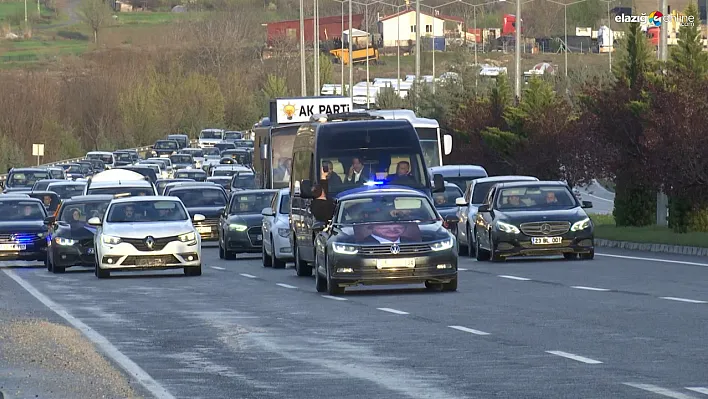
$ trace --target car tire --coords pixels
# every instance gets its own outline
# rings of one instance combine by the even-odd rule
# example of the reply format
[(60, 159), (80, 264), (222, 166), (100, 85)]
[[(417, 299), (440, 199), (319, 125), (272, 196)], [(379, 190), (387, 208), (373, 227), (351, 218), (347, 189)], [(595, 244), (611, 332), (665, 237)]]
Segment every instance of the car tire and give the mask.
[(267, 254), (265, 248), (264, 244), (262, 247), (262, 261), (263, 267), (272, 267), (273, 265), (272, 260), (272, 256)]
[(105, 279), (110, 277), (110, 272), (111, 271), (102, 269), (97, 265), (95, 268), (95, 275), (100, 279)]
[(344, 293), (346, 288), (338, 286), (335, 282), (332, 281), (329, 271), (329, 268), (326, 268), (326, 279), (327, 293), (332, 296), (345, 294)]
[(475, 256), (477, 261), (485, 261), (489, 259), (489, 252), (481, 248), (479, 240), (475, 240)]
[(60, 274), (65, 272), (65, 267), (59, 267), (52, 263), (52, 265), (51, 263), (52, 273), (56, 274)]
[(295, 267), (297, 276), (302, 277), (308, 277), (312, 276), (312, 267), (305, 262), (301, 260), (297, 243), (295, 243), (294, 249)]
[(202, 274), (202, 266), (200, 265), (201, 266), (191, 267), (185, 267), (183, 270), (185, 275), (190, 277), (197, 276), (201, 276)]
[(221, 239), (219, 239), (219, 255), (220, 259), (224, 259), (225, 257), (224, 249), (222, 245)]
[(457, 291), (458, 285), (458, 278), (457, 276), (449, 282), (447, 283), (443, 283), (442, 286), (442, 292), (452, 292)]
[(594, 249), (587, 253), (580, 254), (580, 259), (583, 260), (593, 260), (594, 258)]
[(495, 248), (496, 247), (492, 237), (490, 235), (489, 243), (490, 241), (490, 258), (491, 262), (496, 262), (494, 263), (500, 262), (504, 262), (505, 258), (499, 255)]
[(286, 262), (277, 258), (273, 241), (271, 238), (271, 251), (272, 267), (280, 269), (281, 268), (285, 268), (286, 266)]
[(45, 266), (47, 270), (47, 271), (52, 272), (52, 265), (50, 256), (48, 255), (45, 259)]
[(315, 271), (314, 269), (315, 277), (316, 292), (321, 293), (327, 292), (328, 287), (326, 277), (324, 279), (320, 274), (318, 265), (317, 256), (315, 259)]
[(227, 260), (235, 260), (236, 258), (236, 254), (238, 254), (234, 251), (229, 251), (225, 246), (224, 251), (224, 259)]

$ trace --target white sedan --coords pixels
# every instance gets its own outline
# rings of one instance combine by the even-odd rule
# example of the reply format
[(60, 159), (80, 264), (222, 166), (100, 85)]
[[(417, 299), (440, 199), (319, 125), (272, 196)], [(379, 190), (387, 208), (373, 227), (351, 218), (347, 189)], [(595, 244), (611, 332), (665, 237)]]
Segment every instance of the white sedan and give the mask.
[[(157, 270), (182, 268), (187, 276), (200, 276), (202, 271), (201, 239), (195, 228), (185, 207), (178, 197), (144, 196), (115, 199), (108, 205), (104, 220), (95, 217), (88, 220), (88, 224), (97, 227), (95, 243), (96, 265), (95, 273), (98, 278), (108, 278), (112, 271)], [(193, 221), (198, 222), (205, 219), (204, 215), (194, 214)]]
[(287, 188), (281, 190), (275, 195), (270, 207), (263, 210), (263, 224), (262, 228), (263, 236), (263, 243), (262, 258), (264, 267), (268, 267), (281, 268), (285, 267), (287, 261), (293, 261), (293, 254), (290, 239), (289, 214), (290, 214), (290, 190)]

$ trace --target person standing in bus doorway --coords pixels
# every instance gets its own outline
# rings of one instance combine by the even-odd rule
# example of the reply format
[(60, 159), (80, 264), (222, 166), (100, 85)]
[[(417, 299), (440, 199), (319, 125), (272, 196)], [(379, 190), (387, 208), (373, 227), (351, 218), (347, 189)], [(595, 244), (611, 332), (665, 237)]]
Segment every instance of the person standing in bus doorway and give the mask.
[(350, 184), (361, 185), (367, 181), (366, 176), (364, 172), (364, 166), (359, 157), (354, 157), (352, 160), (352, 165), (350, 168), (346, 178), (346, 183)]
[(279, 160), (279, 164), (277, 168), (273, 171), (274, 180), (280, 182), (286, 182), (290, 180), (290, 174), (289, 163), (290, 159), (282, 156)]

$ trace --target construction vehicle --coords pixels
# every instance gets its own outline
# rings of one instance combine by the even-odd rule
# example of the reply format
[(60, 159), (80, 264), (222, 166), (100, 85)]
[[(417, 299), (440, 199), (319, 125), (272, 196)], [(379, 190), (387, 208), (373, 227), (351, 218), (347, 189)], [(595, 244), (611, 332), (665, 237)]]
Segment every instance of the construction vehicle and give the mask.
[[(352, 52), (352, 63), (365, 63), (367, 59), (367, 51), (368, 53), (368, 61), (374, 63), (378, 63), (379, 59), (379, 53), (378, 49), (374, 47), (355, 49)], [(341, 49), (336, 49), (329, 51), (334, 57), (334, 62), (338, 63), (342, 62), (344, 65), (348, 65), (350, 60), (348, 47), (343, 50)]]

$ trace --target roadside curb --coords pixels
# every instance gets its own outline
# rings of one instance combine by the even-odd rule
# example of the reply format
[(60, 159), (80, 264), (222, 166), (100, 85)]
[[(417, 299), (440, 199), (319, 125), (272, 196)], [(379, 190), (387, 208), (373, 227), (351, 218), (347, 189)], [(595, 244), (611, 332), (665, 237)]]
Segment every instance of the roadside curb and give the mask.
[(651, 252), (666, 253), (697, 256), (708, 256), (708, 248), (685, 246), (663, 244), (645, 243), (640, 243), (621, 241), (598, 239), (596, 237), (595, 242), (596, 247), (618, 248), (627, 250), (646, 251)]

